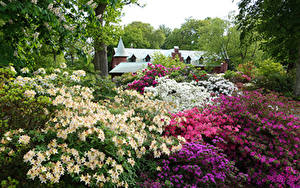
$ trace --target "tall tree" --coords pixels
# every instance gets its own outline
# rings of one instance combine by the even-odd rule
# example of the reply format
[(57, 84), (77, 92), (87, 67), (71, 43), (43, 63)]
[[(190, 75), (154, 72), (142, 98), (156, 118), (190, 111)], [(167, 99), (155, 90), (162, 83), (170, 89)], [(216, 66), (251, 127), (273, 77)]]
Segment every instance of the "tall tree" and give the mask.
[(239, 11), (238, 19), (240, 24), (239, 27), (242, 31), (242, 38), (247, 33), (253, 31), (257, 31), (264, 40), (262, 44), (265, 50), (270, 53), (270, 55), (283, 64), (288, 65), (288, 70), (296, 66), (296, 80), (294, 93), (298, 98), (300, 95), (300, 0), (294, 0), (241, 0), (239, 4)]
[(206, 24), (203, 20), (199, 20), (191, 18), (188, 19), (186, 19), (185, 23), (183, 23), (179, 29), (177, 28), (173, 30), (173, 31), (166, 39), (164, 46), (169, 49), (175, 47), (173, 46), (178, 46), (181, 48), (179, 49), (188, 50), (194, 50), (199, 49), (197, 42), (198, 41), (200, 36), (199, 35), (198, 30)]
[(144, 48), (157, 49), (161, 48), (161, 47), (164, 42), (165, 38), (165, 34), (160, 30), (155, 30), (153, 26), (152, 26), (148, 23), (138, 22), (140, 21), (136, 21), (131, 23), (124, 27), (124, 32), (123, 39), (125, 47)]
[[(94, 45), (95, 54), (94, 55), (94, 61), (93, 59), (95, 71), (100, 72), (100, 76), (108, 76), (107, 48), (109, 44), (108, 40), (112, 37), (111, 36), (116, 34), (114, 32), (116, 28), (114, 24), (110, 24), (117, 21), (115, 20), (118, 19), (118, 13), (120, 13), (124, 5), (133, 4), (138, 4), (137, 0), (91, 0), (87, 3), (94, 6), (95, 4), (95, 8), (93, 13), (96, 18), (98, 22), (94, 24), (90, 25), (93, 31), (92, 34)], [(84, 4), (81, 6), (85, 6)]]

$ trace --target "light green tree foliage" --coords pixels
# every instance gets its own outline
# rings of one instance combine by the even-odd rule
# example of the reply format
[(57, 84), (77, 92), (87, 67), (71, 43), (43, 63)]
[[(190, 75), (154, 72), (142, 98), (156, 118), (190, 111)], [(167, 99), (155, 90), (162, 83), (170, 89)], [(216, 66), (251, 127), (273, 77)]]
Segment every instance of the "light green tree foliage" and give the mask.
[(238, 19), (240, 24), (239, 26), (242, 31), (242, 37), (250, 32), (257, 31), (259, 35), (263, 40), (263, 44), (264, 49), (271, 54), (273, 58), (285, 65), (290, 69), (291, 69), (297, 65), (295, 91), (295, 95), (299, 97), (300, 95), (300, 20), (299, 16), (300, 8), (300, 0), (267, 0), (263, 1), (259, 0), (252, 1), (248, 0), (241, 0), (239, 3), (239, 11)]
[(162, 44), (163, 44), (165, 39), (165, 35), (163, 31), (159, 29), (155, 30), (150, 24), (141, 22), (133, 22), (124, 27), (124, 32), (123, 39), (125, 47), (144, 48), (157, 49), (161, 48)]
[(229, 67), (232, 69), (237, 68), (238, 64), (242, 64), (251, 61), (258, 62), (262, 60), (263, 53), (259, 48), (260, 41), (257, 40), (257, 36), (255, 33), (247, 35), (247, 40), (243, 41), (240, 40), (241, 33), (234, 24), (234, 21), (230, 15), (227, 21), (219, 18), (208, 18), (204, 20), (206, 24), (198, 30), (200, 37), (198, 43), (200, 49), (206, 52), (205, 58), (214, 57), (213, 61), (216, 59), (222, 60), (229, 59), (230, 61)]
[(166, 49), (170, 49), (174, 47), (175, 46), (179, 46), (180, 49), (187, 50), (195, 50), (199, 49), (198, 41), (200, 36), (199, 32), (200, 28), (204, 26), (207, 23), (204, 21), (191, 18), (187, 19), (186, 18), (185, 24), (184, 22), (178, 30), (178, 28), (174, 29), (172, 33), (167, 37), (164, 45)]
[(52, 52), (54, 56), (61, 53), (66, 43), (66, 39), (71, 40), (77, 40), (81, 38), (81, 32), (77, 32), (81, 27), (81, 20), (84, 19), (84, 10), (75, 7), (77, 1), (73, 0), (47, 0), (43, 1), (39, 0), (25, 0), (21, 1), (9, 0), (2, 0), (0, 7), (0, 16), (1, 20), (0, 29), (0, 54), (1, 64), (7, 64), (10, 62), (23, 66), (26, 64), (31, 64), (35, 62), (36, 54), (40, 54), (40, 50), (43, 45), (48, 45), (51, 49), (47, 50)]

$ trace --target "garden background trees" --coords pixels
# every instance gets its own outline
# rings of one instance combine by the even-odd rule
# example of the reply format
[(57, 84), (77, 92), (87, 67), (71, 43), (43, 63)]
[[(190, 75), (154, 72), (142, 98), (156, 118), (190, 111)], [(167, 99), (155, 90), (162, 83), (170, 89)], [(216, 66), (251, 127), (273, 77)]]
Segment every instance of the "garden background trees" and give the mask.
[(239, 4), (239, 16), (238, 14), (239, 27), (242, 31), (242, 39), (250, 32), (257, 32), (263, 40), (262, 44), (262, 48), (271, 55), (274, 59), (287, 66), (289, 71), (296, 66), (296, 80), (294, 92), (296, 96), (300, 97), (300, 1), (296, 0), (287, 0), (283, 1), (279, 0), (258, 0), (254, 1), (246, 0), (241, 0)]
[(136, 21), (129, 24), (124, 27), (124, 33), (122, 38), (125, 46), (128, 47), (141, 48), (160, 49), (164, 42), (166, 37), (164, 31), (163, 31), (159, 29), (155, 30), (154, 27), (147, 23), (140, 22)]

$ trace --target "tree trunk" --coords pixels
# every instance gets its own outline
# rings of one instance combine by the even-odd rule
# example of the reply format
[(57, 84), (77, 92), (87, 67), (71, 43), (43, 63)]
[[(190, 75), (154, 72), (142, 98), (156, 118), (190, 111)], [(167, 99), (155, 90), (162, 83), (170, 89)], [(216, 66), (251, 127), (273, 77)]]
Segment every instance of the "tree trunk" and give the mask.
[[(96, 72), (99, 72), (102, 77), (108, 76), (108, 71), (107, 52), (107, 46), (103, 43), (105, 42), (99, 42), (100, 40), (96, 38), (94, 38), (94, 48), (95, 52), (94, 61), (94, 68)], [(100, 15), (104, 15), (103, 14), (107, 5), (106, 3), (99, 3), (96, 9), (95, 8), (95, 13), (97, 17)], [(103, 22), (103, 20), (102, 16), (99, 19), (102, 25)]]
[(300, 97), (300, 46), (299, 44), (298, 52), (298, 56), (296, 64), (296, 79), (295, 88), (294, 92), (296, 97)]
[(104, 77), (108, 76), (108, 71), (107, 54), (107, 46), (103, 43), (99, 44), (98, 44), (95, 52), (94, 63), (94, 67), (95, 71), (100, 73), (100, 76)]

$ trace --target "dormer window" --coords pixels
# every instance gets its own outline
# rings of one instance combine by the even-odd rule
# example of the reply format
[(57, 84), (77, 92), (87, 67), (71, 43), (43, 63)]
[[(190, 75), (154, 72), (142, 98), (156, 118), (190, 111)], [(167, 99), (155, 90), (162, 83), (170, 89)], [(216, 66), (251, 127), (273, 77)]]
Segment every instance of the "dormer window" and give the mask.
[(147, 62), (150, 62), (151, 59), (149, 55), (148, 54), (145, 58), (146, 63)]
[(131, 62), (136, 62), (136, 58), (135, 55), (132, 55), (129, 59), (128, 61)]
[(186, 64), (190, 64), (191, 63), (191, 59), (189, 55), (186, 59)]

